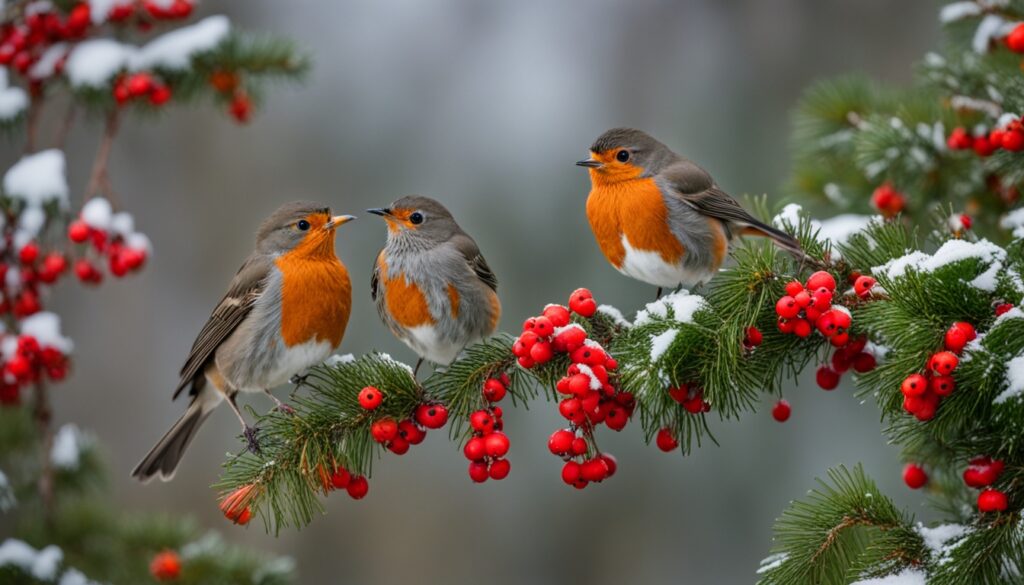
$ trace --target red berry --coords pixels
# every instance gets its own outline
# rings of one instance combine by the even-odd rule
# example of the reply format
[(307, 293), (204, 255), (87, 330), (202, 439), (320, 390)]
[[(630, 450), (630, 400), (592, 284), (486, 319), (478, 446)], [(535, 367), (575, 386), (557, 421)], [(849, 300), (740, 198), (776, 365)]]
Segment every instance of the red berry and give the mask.
[(68, 236), (70, 240), (76, 243), (83, 243), (88, 239), (91, 229), (83, 220), (75, 220), (69, 225), (68, 232)]
[(494, 420), (490, 413), (485, 410), (480, 410), (473, 412), (470, 416), (470, 425), (475, 431), (486, 434), (493, 432), (494, 428)]
[(973, 140), (964, 127), (956, 127), (951, 133), (947, 140), (947, 146), (952, 150), (962, 150), (971, 148)]
[(833, 390), (838, 386), (840, 379), (840, 374), (829, 367), (824, 365), (819, 367), (816, 373), (816, 379), (818, 386), (825, 390)]
[(149, 96), (149, 102), (155, 106), (161, 106), (170, 100), (172, 96), (171, 88), (163, 84), (154, 86)]
[(819, 271), (812, 274), (807, 281), (807, 288), (816, 291), (821, 288), (825, 288), (829, 291), (834, 291), (836, 287), (836, 282), (833, 276), (829, 273), (825, 271)]
[(334, 489), (346, 489), (349, 484), (352, 477), (350, 473), (344, 468), (339, 466), (332, 472), (331, 479), (331, 483)]
[(393, 420), (388, 418), (375, 421), (371, 426), (371, 434), (377, 443), (384, 443), (393, 439), (398, 435), (398, 424)]
[(928, 388), (929, 383), (925, 376), (918, 374), (912, 374), (905, 379), (901, 385), (901, 391), (905, 397), (913, 397), (922, 396)]
[(790, 334), (794, 332), (795, 328), (795, 321), (791, 319), (787, 319), (783, 317), (779, 316), (777, 322), (777, 329), (782, 333), (786, 334)]
[(39, 248), (37, 244), (33, 242), (29, 242), (23, 246), (19, 252), (19, 259), (22, 264), (31, 264), (35, 262), (39, 256)]
[(855, 356), (852, 363), (854, 371), (858, 373), (865, 373), (873, 370), (876, 368), (877, 364), (876, 358), (871, 353), (861, 352)]
[(545, 338), (553, 334), (554, 328), (553, 324), (547, 317), (542, 316), (534, 318), (534, 325), (533, 329), (534, 333), (538, 335), (538, 337)]
[(569, 430), (565, 429), (561, 429), (554, 432), (549, 438), (548, 447), (551, 452), (556, 455), (563, 455), (570, 451), (575, 435)]
[(367, 479), (360, 475), (353, 475), (350, 480), (346, 489), (349, 496), (355, 500), (359, 500), (365, 497), (369, 490), (369, 485)]
[(546, 341), (539, 341), (530, 348), (530, 358), (537, 364), (542, 364), (551, 360), (554, 352), (551, 343)]
[[(821, 288), (813, 293), (813, 302), (812, 307), (820, 313), (827, 310), (831, 307), (834, 295), (833, 292), (825, 288)], [(812, 315), (808, 312), (807, 316), (809, 319)]]
[(1005, 511), (1008, 506), (1008, 500), (1006, 494), (1001, 491), (993, 489), (985, 489), (979, 495), (977, 501), (979, 511), (983, 513), (1000, 512)]
[(369, 410), (375, 409), (383, 402), (383, 395), (377, 388), (370, 386), (362, 388), (358, 396), (358, 400), (362, 408)]
[(585, 461), (581, 465), (581, 478), (589, 482), (599, 482), (606, 478), (608, 474), (608, 469), (604, 461), (600, 458), (596, 458)]
[(955, 388), (955, 380), (950, 376), (937, 376), (932, 378), (929, 384), (930, 389), (936, 394), (943, 397), (951, 395)]
[(581, 437), (577, 437), (573, 439), (572, 444), (570, 450), (572, 454), (576, 456), (583, 455), (587, 452), (587, 445), (586, 440)]
[(803, 284), (796, 280), (788, 282), (785, 286), (786, 295), (794, 297), (801, 292), (805, 291)]
[(229, 106), (229, 112), (235, 119), (239, 123), (247, 123), (250, 119), (252, 108), (252, 103), (244, 93), (236, 92)]
[(624, 408), (618, 407), (612, 407), (608, 409), (605, 419), (605, 423), (611, 430), (620, 431), (628, 424), (629, 418), (629, 414)]
[(570, 313), (568, 309), (561, 305), (549, 305), (544, 309), (543, 314), (551, 323), (555, 327), (564, 327), (570, 323)]
[(492, 462), (489, 469), (490, 478), (496, 480), (501, 480), (505, 478), (509, 475), (511, 467), (510, 462), (506, 459), (499, 459)]
[(148, 73), (140, 72), (129, 76), (126, 81), (126, 86), (130, 95), (133, 97), (143, 96), (149, 93), (153, 87), (153, 79)]
[(809, 321), (805, 319), (796, 319), (792, 322), (793, 326), (793, 333), (800, 338), (807, 338), (812, 333), (812, 327)]
[(604, 453), (599, 456), (604, 461), (607, 472), (606, 477), (610, 477), (614, 475), (617, 470), (617, 462), (616, 458), (612, 455), (608, 453)]
[(13, 376), (18, 379), (24, 379), (28, 377), (32, 370), (31, 362), (25, 356), (19, 355), (14, 355), (6, 364), (6, 370)]
[(763, 335), (757, 327), (751, 326), (746, 329), (743, 344), (746, 347), (751, 348), (759, 346), (763, 341)]
[(504, 433), (499, 432), (495, 432), (486, 436), (484, 439), (486, 454), (491, 457), (500, 458), (506, 455), (510, 446), (510, 442), (508, 438)]
[(1009, 34), (1006, 38), (1006, 44), (1010, 50), (1016, 53), (1024, 53), (1024, 24), (1018, 24)]
[(977, 155), (983, 157), (988, 157), (995, 151), (996, 147), (992, 143), (987, 136), (982, 135), (974, 138), (972, 148)]
[(397, 455), (404, 455), (410, 448), (410, 444), (406, 439), (399, 435), (386, 444), (388, 450)]
[(800, 308), (793, 297), (788, 296), (784, 296), (777, 301), (776, 308), (776, 312), (781, 318), (790, 319), (794, 318), (799, 314)]
[(913, 463), (907, 463), (903, 470), (903, 480), (908, 487), (915, 490), (924, 486), (928, 481), (928, 475), (922, 467)]
[(597, 306), (592, 294), (588, 289), (581, 288), (576, 290), (570, 295), (569, 304), (569, 308), (574, 312), (586, 318), (591, 317), (596, 312)]
[(994, 310), (996, 317), (1000, 316), (1008, 312), (1015, 307), (1010, 303), (1001, 303), (996, 306)]
[(861, 276), (855, 281), (854, 288), (857, 295), (862, 298), (865, 298), (870, 295), (871, 290), (877, 282), (876, 279), (869, 276)]
[(685, 384), (683, 384), (678, 387), (671, 387), (668, 389), (668, 393), (677, 403), (682, 404), (689, 398), (689, 387)]
[(943, 375), (949, 375), (955, 370), (959, 362), (959, 358), (953, 353), (949, 351), (943, 351), (935, 354), (929, 360), (931, 367), (936, 373)]
[(583, 346), (587, 338), (585, 330), (577, 326), (567, 327), (558, 334), (555, 338), (554, 346), (566, 352), (572, 352)]
[[(1004, 133), (1001, 142), (1001, 147), (1009, 151), (1018, 152), (1024, 149), (1024, 132), (1017, 130), (1009, 130)], [(969, 230), (969, 225), (965, 227)]]
[(490, 402), (497, 402), (502, 400), (505, 396), (507, 392), (506, 386), (499, 380), (494, 378), (490, 378), (484, 383), (483, 392), (483, 396)]
[(812, 298), (810, 294), (806, 291), (802, 291), (793, 297), (797, 305), (802, 309), (810, 306), (812, 302)]
[(581, 479), (581, 468), (580, 464), (574, 461), (569, 461), (564, 464), (561, 473), (562, 479), (567, 484), (572, 485)]
[(961, 353), (968, 342), (966, 333), (962, 329), (952, 326), (946, 332), (944, 338), (944, 345), (946, 349), (955, 353)]
[(181, 562), (179, 556), (175, 552), (167, 550), (156, 554), (151, 561), (149, 568), (151, 575), (158, 581), (169, 581), (178, 579), (181, 572)]
[(774, 406), (772, 409), (772, 415), (775, 420), (779, 422), (784, 422), (789, 419), (791, 412), (791, 405), (784, 399), (780, 399)]
[(657, 432), (656, 441), (657, 447), (664, 452), (669, 452), (675, 450), (678, 446), (678, 442), (669, 428), (662, 428)]
[(446, 424), (448, 417), (448, 413), (446, 407), (440, 404), (422, 404), (417, 407), (416, 414), (416, 419), (419, 424), (429, 429), (438, 429), (442, 427)]
[(484, 439), (480, 437), (472, 437), (467, 442), (464, 448), (464, 454), (466, 458), (472, 461), (483, 460), (486, 456), (486, 445)]
[(1000, 460), (994, 460), (985, 456), (972, 459), (963, 474), (963, 480), (968, 487), (979, 488), (988, 486), (996, 482), (1004, 469), (1004, 463)]

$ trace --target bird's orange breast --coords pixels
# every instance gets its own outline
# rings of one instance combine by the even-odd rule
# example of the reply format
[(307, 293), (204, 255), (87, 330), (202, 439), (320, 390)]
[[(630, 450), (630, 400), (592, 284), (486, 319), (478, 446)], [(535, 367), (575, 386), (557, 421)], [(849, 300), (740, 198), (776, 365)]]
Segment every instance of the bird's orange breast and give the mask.
[[(386, 310), (393, 320), (403, 327), (410, 328), (425, 325), (431, 325), (436, 322), (430, 312), (426, 297), (417, 284), (407, 279), (403, 273), (389, 275), (387, 267), (382, 254), (378, 259), (378, 266), (381, 280), (384, 286), (384, 302)], [(453, 304), (453, 316), (457, 315), (458, 292), (451, 289), (448, 291), (450, 296), (454, 293)]]
[(632, 248), (658, 253), (665, 262), (674, 263), (679, 262), (685, 253), (685, 249), (670, 229), (668, 211), (659, 188), (652, 178), (637, 178), (629, 180), (608, 183), (595, 180), (587, 202), (587, 215), (597, 241), (606, 258), (617, 268), (622, 266), (626, 251), (622, 239), (624, 234)]
[(292, 346), (312, 341), (329, 341), (333, 347), (340, 346), (351, 311), (351, 283), (347, 270), (335, 256), (309, 258), (290, 253), (281, 256), (275, 262), (282, 274), (281, 336), (286, 346)]

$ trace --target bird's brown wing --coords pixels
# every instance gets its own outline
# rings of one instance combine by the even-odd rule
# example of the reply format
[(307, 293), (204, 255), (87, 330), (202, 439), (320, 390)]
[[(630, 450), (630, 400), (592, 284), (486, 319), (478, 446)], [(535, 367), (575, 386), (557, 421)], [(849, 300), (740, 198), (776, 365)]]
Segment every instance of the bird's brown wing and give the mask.
[(377, 258), (374, 263), (371, 278), (371, 299), (376, 302), (379, 288), (380, 270), (380, 259), (385, 251), (381, 250), (378, 254)]
[(495, 275), (490, 268), (481, 253), (477, 245), (468, 235), (462, 234), (458, 234), (453, 239), (453, 243), (466, 260), (471, 268), (479, 279), (496, 293), (498, 285), (498, 281)]
[(669, 187), (672, 194), (704, 215), (715, 218), (731, 226), (735, 226), (772, 239), (781, 247), (802, 258), (804, 254), (798, 242), (790, 235), (758, 220), (746, 211), (732, 196), (720, 189), (706, 171), (691, 161), (683, 158), (673, 163), (660, 173), (660, 177)]
[(239, 270), (232, 281), (228, 291), (215, 309), (195, 340), (189, 355), (181, 370), (180, 382), (174, 394), (175, 399), (186, 388), (191, 385), (196, 376), (201, 375), (206, 364), (216, 350), (249, 314), (254, 304), (264, 290), (266, 279), (272, 265), (270, 259), (262, 255), (255, 254), (249, 257)]

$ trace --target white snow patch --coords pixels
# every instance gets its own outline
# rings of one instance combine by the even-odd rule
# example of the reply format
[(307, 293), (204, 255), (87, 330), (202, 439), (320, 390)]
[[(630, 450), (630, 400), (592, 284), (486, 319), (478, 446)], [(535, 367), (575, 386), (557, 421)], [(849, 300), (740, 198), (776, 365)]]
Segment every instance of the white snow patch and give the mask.
[(125, 237), (125, 243), (130, 249), (141, 250), (148, 254), (152, 254), (152, 244), (148, 237), (144, 234), (136, 232)]
[(29, 77), (36, 80), (46, 79), (52, 77), (56, 72), (56, 67), (59, 61), (67, 55), (69, 47), (67, 43), (57, 43), (47, 48), (35, 63), (31, 67), (28, 72)]
[(818, 237), (831, 242), (833, 246), (845, 244), (854, 234), (863, 230), (867, 227), (873, 216), (860, 215), (854, 214), (842, 214), (829, 219), (819, 221), (812, 221), (812, 224), (819, 230)]
[(28, 97), (26, 92), (22, 89), (18, 87), (9, 87), (8, 70), (6, 67), (0, 67), (0, 120), (11, 120), (25, 110), (28, 104)]
[(800, 215), (803, 209), (799, 204), (789, 203), (773, 218), (772, 223), (780, 229), (784, 229), (788, 226), (796, 230), (800, 224)]
[(355, 362), (355, 358), (353, 354), (349, 353), (350, 354), (338, 355), (330, 355), (324, 362), (325, 365), (331, 367), (348, 364)]
[(782, 565), (788, 558), (788, 554), (783, 552), (771, 555), (761, 560), (760, 565), (756, 573), (759, 574), (763, 574), (775, 569)]
[(81, 454), (88, 442), (88, 438), (83, 435), (75, 424), (65, 424), (56, 432), (50, 454), (51, 463), (57, 468), (70, 471), (77, 470), (80, 464)]
[(926, 574), (918, 570), (907, 568), (897, 574), (891, 575), (885, 577), (861, 580), (857, 581), (850, 585), (926, 585)]
[(664, 354), (675, 340), (679, 332), (677, 329), (671, 328), (662, 333), (651, 336), (651, 343), (650, 362), (653, 363), (658, 361)]
[(402, 367), (406, 370), (412, 375), (413, 373), (413, 368), (409, 365), (395, 359), (387, 353), (377, 353), (377, 356), (382, 360), (390, 364)]
[(964, 19), (968, 17), (980, 15), (982, 13), (981, 6), (973, 1), (961, 1), (946, 5), (941, 9), (939, 17), (940, 23), (948, 23)]
[(991, 292), (995, 290), (996, 278), (1002, 269), (1006, 254), (1005, 250), (982, 238), (979, 242), (970, 242), (963, 240), (951, 240), (942, 245), (933, 255), (918, 251), (914, 251), (902, 257), (891, 260), (884, 265), (873, 268), (875, 274), (884, 273), (891, 279), (903, 277), (908, 268), (924, 273), (932, 272), (950, 264), (969, 259), (977, 259), (989, 264), (989, 268), (976, 277), (970, 284), (982, 290)]
[(1007, 388), (993, 400), (994, 404), (1001, 404), (1024, 393), (1024, 355), (1013, 358), (1007, 362), (1007, 370), (1006, 374)]
[(590, 381), (589, 386), (591, 390), (600, 390), (603, 386), (603, 384), (593, 371), (588, 365), (580, 363), (581, 364), (576, 364), (577, 368), (581, 374), (587, 375)]
[(89, 200), (83, 207), (81, 211), (81, 218), (86, 224), (95, 229), (106, 231), (110, 228), (113, 215), (112, 205), (107, 199), (100, 197), (96, 197)]
[(90, 0), (89, 4), (90, 8), (90, 14), (93, 24), (99, 25), (107, 21), (109, 14), (114, 7), (131, 4), (134, 0)]
[(227, 17), (219, 15), (208, 17), (192, 25), (175, 29), (156, 38), (147, 44), (131, 59), (132, 69), (141, 69), (162, 68), (180, 70), (188, 67), (193, 56), (213, 49), (225, 39), (230, 30), (230, 23)]
[(630, 325), (629, 321), (624, 316), (620, 310), (611, 305), (604, 304), (598, 306), (597, 311), (609, 317), (618, 325), (624, 327), (629, 327)]
[(56, 578), (58, 567), (63, 558), (63, 553), (58, 547), (51, 545), (39, 550), (20, 540), (9, 538), (0, 545), (0, 567), (7, 566), (14, 566), (40, 580), (51, 581)]
[(926, 527), (919, 522), (915, 530), (921, 535), (925, 545), (931, 552), (933, 557), (941, 564), (948, 561), (948, 553), (959, 544), (955, 542), (951, 547), (948, 543), (952, 541), (958, 541), (970, 532), (970, 527), (957, 524), (946, 524), (930, 528)]
[(680, 291), (667, 295), (658, 300), (646, 305), (646, 308), (638, 312), (634, 321), (635, 326), (640, 326), (651, 322), (656, 318), (669, 318), (668, 309), (672, 310), (672, 317), (676, 322), (685, 323), (692, 323), (694, 314), (707, 307), (705, 299), (697, 295), (691, 295), (685, 288)]
[(1009, 212), (1002, 217), (1000, 221), (1000, 226), (1005, 229), (1012, 230), (1012, 235), (1016, 238), (1024, 238), (1024, 207), (1019, 207)]
[(110, 230), (114, 233), (122, 236), (122, 237), (130, 235), (134, 232), (134, 218), (129, 212), (119, 212), (112, 214), (110, 222)]
[(23, 157), (6, 172), (3, 178), (3, 191), (7, 196), (21, 199), (29, 206), (40, 206), (55, 199), (63, 206), (67, 205), (69, 188), (65, 177), (65, 162), (64, 153), (57, 149), (48, 149)]
[(972, 46), (975, 52), (980, 54), (984, 54), (988, 52), (992, 40), (998, 37), (1006, 22), (1002, 17), (993, 14), (989, 14), (982, 19), (975, 32), (972, 42)]
[(42, 311), (25, 318), (21, 323), (21, 334), (33, 336), (42, 347), (52, 347), (64, 354), (69, 354), (74, 350), (74, 345), (71, 339), (62, 335), (60, 327), (60, 317), (54, 312)]
[(103, 39), (88, 40), (77, 44), (68, 56), (65, 66), (64, 71), (71, 85), (75, 87), (88, 87), (100, 89), (107, 85), (116, 74), (126, 68), (136, 49), (111, 39)]

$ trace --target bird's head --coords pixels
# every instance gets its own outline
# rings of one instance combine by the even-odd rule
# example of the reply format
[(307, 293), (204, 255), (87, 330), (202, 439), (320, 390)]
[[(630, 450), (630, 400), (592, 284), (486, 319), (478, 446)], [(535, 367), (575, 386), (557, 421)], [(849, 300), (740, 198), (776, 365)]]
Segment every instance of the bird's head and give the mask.
[(257, 249), (264, 254), (278, 255), (293, 251), (297, 253), (313, 255), (334, 254), (334, 234), (337, 227), (354, 219), (351, 215), (332, 216), (329, 208), (317, 203), (305, 201), (297, 201), (284, 204), (263, 222), (257, 234)]
[(608, 184), (653, 176), (672, 160), (674, 155), (668, 147), (642, 131), (629, 128), (614, 128), (603, 133), (590, 147), (590, 158), (579, 161), (575, 164), (589, 169), (593, 184)]
[(385, 220), (388, 230), (388, 242), (415, 246), (422, 248), (435, 246), (448, 240), (460, 230), (451, 213), (440, 202), (427, 197), (412, 195), (398, 199), (386, 207), (369, 209), (368, 212), (380, 216)]

